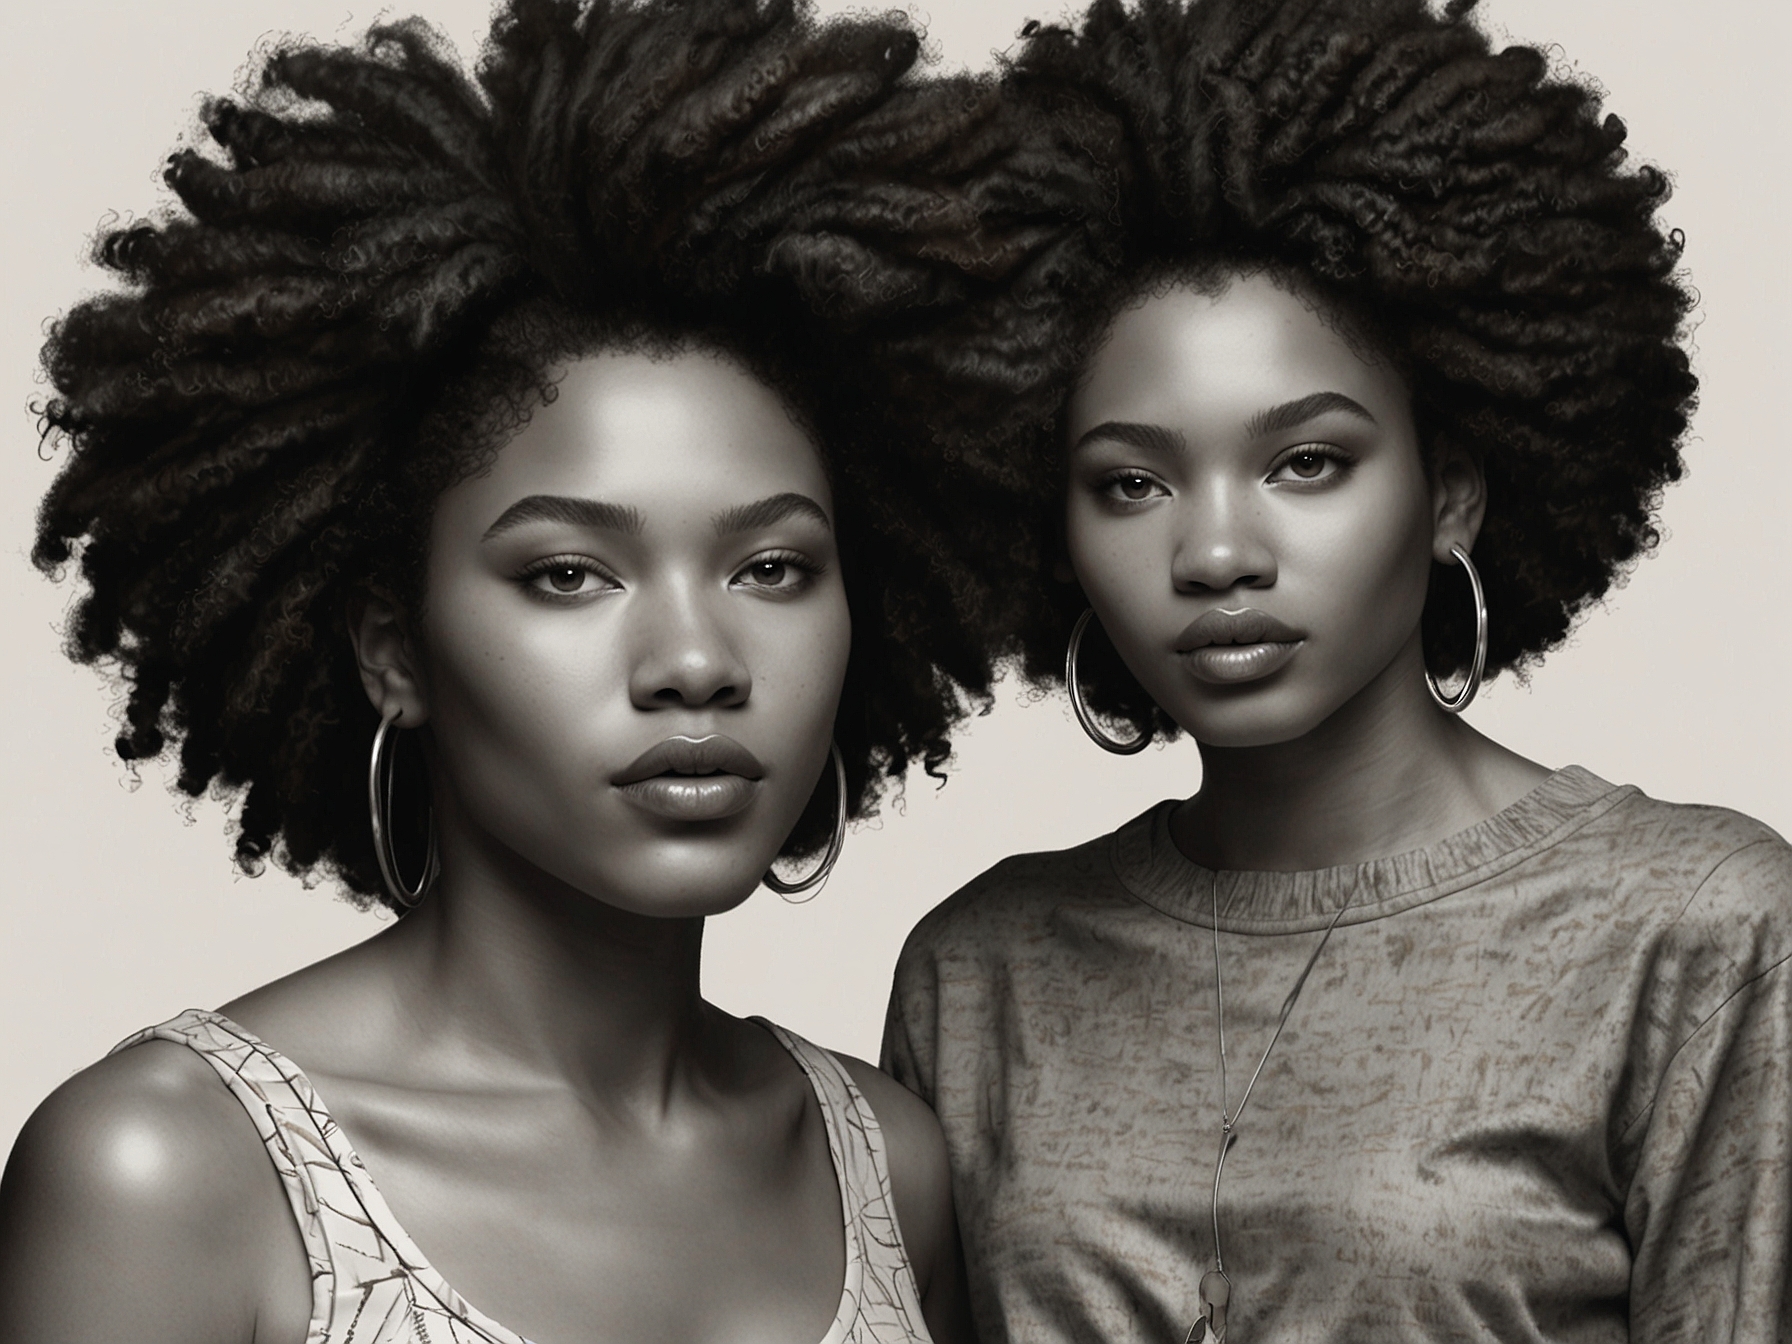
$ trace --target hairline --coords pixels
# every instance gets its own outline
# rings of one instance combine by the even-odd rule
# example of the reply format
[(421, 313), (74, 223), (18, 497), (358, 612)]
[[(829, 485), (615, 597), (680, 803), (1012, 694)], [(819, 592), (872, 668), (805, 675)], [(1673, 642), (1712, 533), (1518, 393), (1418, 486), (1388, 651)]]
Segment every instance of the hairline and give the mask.
[[(1181, 256), (1150, 259), (1134, 265), (1111, 285), (1088, 327), (1083, 354), (1062, 406), (1065, 410), (1087, 384), (1095, 361), (1111, 340), (1119, 319), (1152, 301), (1183, 290), (1216, 300), (1241, 281), (1261, 277), (1298, 301), (1366, 363), (1392, 372), (1401, 382), (1419, 432), (1420, 455), (1429, 454), (1414, 384), (1395, 343), (1381, 333), (1343, 296), (1329, 292), (1324, 284), (1297, 266), (1268, 257), (1192, 252)], [(1060, 451), (1068, 450), (1068, 418), (1062, 423)]]

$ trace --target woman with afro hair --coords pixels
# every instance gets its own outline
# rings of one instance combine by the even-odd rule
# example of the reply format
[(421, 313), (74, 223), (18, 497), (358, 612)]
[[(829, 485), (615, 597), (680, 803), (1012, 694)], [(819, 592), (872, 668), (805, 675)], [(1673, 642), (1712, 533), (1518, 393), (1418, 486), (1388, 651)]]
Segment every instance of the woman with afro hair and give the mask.
[(1001, 230), (976, 184), (1034, 170), (991, 80), (913, 80), (918, 38), (899, 16), (820, 23), (791, 0), (506, 0), (472, 78), (417, 20), (381, 25), (357, 48), (292, 43), (264, 58), (252, 93), (205, 107), (215, 153), (180, 152), (166, 170), (181, 208), (104, 234), (96, 258), (124, 281), (63, 317), (45, 347), (47, 433), (71, 451), (40, 512), (36, 563), (84, 582), (69, 632), (72, 656), (118, 670), (126, 688), (119, 756), (143, 761), (177, 745), (181, 787), (239, 796), (238, 862), (325, 877), (400, 917), (370, 940), (212, 1011), (195, 1010), (141, 1033), (57, 1091), (24, 1128), (0, 1186), (0, 1314), (7, 1340), (371, 1344), (769, 1340), (840, 1344), (965, 1338), (944, 1144), (926, 1108), (878, 1072), (700, 998), (702, 922), (766, 885), (810, 891), (832, 866), (846, 829), (912, 761), (937, 771), (963, 704), (988, 690), (992, 570), (950, 539), (994, 487), (879, 413), (912, 310), (936, 323), (1030, 267), (1051, 230)]
[(935, 1107), (947, 1136), (975, 1319), (983, 1340), (1767, 1341), (1792, 1337), (1792, 848), (1763, 824), (1721, 809), (1664, 804), (1577, 767), (1549, 770), (1486, 739), (1457, 716), (1483, 679), (1539, 660), (1657, 537), (1652, 509), (1674, 479), (1693, 403), (1679, 237), (1656, 223), (1664, 176), (1625, 162), (1623, 125), (1531, 48), (1494, 49), (1463, 3), (1382, 0), (1099, 0), (1073, 28), (1033, 28), (1007, 79), (1059, 144), (1063, 175), (1030, 208), (1074, 219), (1069, 189), (1104, 199), (974, 347), (1024, 407), (995, 446), (1033, 486), (1010, 511), (1011, 546), (1037, 573), (1016, 604), (1015, 647), (1035, 681), (1064, 684), (1089, 736), (1114, 753), (1187, 731), (1202, 752), (1201, 787), (1084, 846), (1004, 860), (928, 915), (903, 951), (887, 1026), (885, 1065)]

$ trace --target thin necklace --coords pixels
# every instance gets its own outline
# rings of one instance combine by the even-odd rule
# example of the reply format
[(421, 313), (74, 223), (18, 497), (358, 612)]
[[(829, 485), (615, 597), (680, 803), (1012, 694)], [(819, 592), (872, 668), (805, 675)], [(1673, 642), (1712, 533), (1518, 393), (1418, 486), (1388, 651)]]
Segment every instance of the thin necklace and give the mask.
[(1225, 1039), (1223, 988), (1219, 943), (1218, 871), (1209, 880), (1212, 906), (1211, 925), (1215, 973), (1218, 1047), (1222, 1095), (1220, 1144), (1216, 1155), (1210, 1208), (1215, 1255), (1213, 1269), (1203, 1275), (1199, 1285), (1200, 1311), (1183, 1344), (1224, 1344), (1231, 1285), (1224, 1268), (1218, 1220), (1218, 1207), (1225, 1156), (1238, 1134), (1238, 1126), (1250, 1096), (1306, 982), (1337, 925), (1355, 897), (1354, 888), (1337, 909), (1283, 1003), (1274, 1031), (1247, 1083), (1236, 1110), (1229, 1109)]

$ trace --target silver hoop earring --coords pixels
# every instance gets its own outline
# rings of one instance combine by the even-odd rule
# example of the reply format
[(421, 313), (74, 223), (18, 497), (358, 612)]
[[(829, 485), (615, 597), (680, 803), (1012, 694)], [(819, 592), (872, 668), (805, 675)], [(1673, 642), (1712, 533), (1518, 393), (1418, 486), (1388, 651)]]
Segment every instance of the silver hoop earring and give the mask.
[(1467, 552), (1459, 545), (1452, 545), (1451, 554), (1466, 572), (1470, 583), (1475, 611), (1475, 646), (1471, 665), (1465, 681), (1453, 696), (1446, 697), (1427, 667), (1425, 671), (1426, 683), (1432, 697), (1440, 708), (1451, 714), (1460, 714), (1475, 698), (1483, 677), (1488, 648), (1488, 613), (1481, 579)]
[(373, 739), (368, 776), (368, 798), (375, 853), (385, 888), (395, 903), (405, 909), (416, 908), (439, 876), (440, 866), (434, 811), (430, 808), (426, 846), (427, 854), (424, 872), (415, 887), (407, 887), (400, 878), (389, 822), (393, 788), (393, 762), (388, 746), (392, 739), (392, 730), (403, 711), (382, 719)]
[(1131, 741), (1122, 741), (1109, 736), (1094, 719), (1083, 699), (1079, 686), (1077, 665), (1082, 638), (1095, 614), (1092, 606), (1079, 616), (1073, 628), (1066, 655), (1065, 680), (1074, 713), (1080, 726), (1094, 742), (1108, 752), (1121, 755), (1136, 754), (1151, 742), (1153, 736), (1148, 728)]
[[(847, 781), (843, 759), (837, 743), (830, 742), (830, 748), (837, 793), (834, 830), (820, 864), (812, 874), (797, 882), (786, 882), (768, 868), (762, 879), (764, 884), (791, 904), (801, 904), (813, 899), (825, 884), (842, 852), (847, 824)], [(804, 892), (811, 892), (800, 900), (792, 901), (789, 897)]]

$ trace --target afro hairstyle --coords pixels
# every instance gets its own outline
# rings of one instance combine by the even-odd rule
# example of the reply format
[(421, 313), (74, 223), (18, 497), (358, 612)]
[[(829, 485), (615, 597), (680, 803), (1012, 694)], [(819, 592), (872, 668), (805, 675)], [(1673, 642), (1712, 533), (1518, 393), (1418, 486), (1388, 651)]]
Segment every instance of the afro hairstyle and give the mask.
[[(1032, 573), (1016, 591), (1002, 635), (1033, 681), (1057, 683), (1082, 594), (1049, 576), (1062, 555), (1063, 413), (1080, 371), (1121, 307), (1165, 281), (1264, 271), (1317, 302), (1390, 359), (1407, 381), (1424, 447), (1470, 453), (1487, 478), (1487, 515), (1474, 552), (1493, 616), (1486, 671), (1521, 668), (1564, 640), (1574, 620), (1659, 538), (1653, 519), (1662, 489), (1682, 474), (1680, 451), (1697, 391), (1683, 342), (1693, 297), (1677, 273), (1683, 239), (1655, 219), (1670, 185), (1659, 170), (1626, 162), (1624, 127), (1589, 84), (1552, 74), (1544, 54), (1525, 46), (1496, 50), (1461, 0), (1440, 10), (1416, 0), (1099, 0), (1072, 26), (1028, 25), (1026, 44), (1006, 73), (1007, 92), (1037, 118), (1031, 140), (1057, 167), (1030, 173), (1022, 197), (1033, 218), (1054, 228), (1048, 261), (990, 315), (976, 348), (988, 380), (1024, 407), (993, 441), (1010, 464), (1006, 552)], [(1169, 738), (1178, 728), (1133, 680), (1106, 639), (1088, 639), (1079, 677), (1097, 713)], [(1426, 663), (1440, 678), (1465, 667), (1475, 638), (1465, 576), (1435, 565), (1423, 620)]]
[[(481, 466), (547, 397), (556, 361), (601, 347), (714, 348), (774, 386), (816, 434), (834, 480), (854, 639), (837, 728), (856, 817), (914, 762), (936, 774), (949, 755), (949, 729), (991, 682), (987, 640), (1001, 576), (955, 545), (955, 521), (973, 516), (993, 487), (906, 419), (879, 413), (900, 390), (900, 351), (919, 311), (938, 325), (1028, 264), (1042, 237), (1023, 228), (1001, 235), (977, 190), (1024, 148), (994, 80), (911, 78), (920, 42), (900, 15), (818, 23), (794, 0), (507, 0), (472, 77), (419, 20), (379, 25), (356, 47), (290, 44), (267, 55), (249, 92), (206, 104), (202, 119), (218, 153), (177, 152), (165, 171), (180, 208), (102, 234), (95, 260), (125, 281), (57, 321), (42, 354), (54, 393), (42, 409), (44, 433), (71, 450), (41, 508), (33, 560), (52, 575), (77, 562), (83, 583), (67, 637), (71, 657), (117, 670), (126, 687), (118, 755), (153, 759), (177, 743), (180, 789), (237, 796), (236, 862), (335, 877), (364, 903), (385, 902), (365, 801), (366, 753), (376, 725), (345, 631), (355, 595), (371, 583), (421, 603), (421, 553), (436, 495)], [(784, 852), (812, 853), (832, 829), (832, 783), (822, 782)]]

